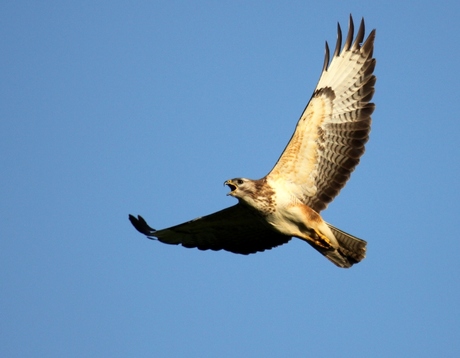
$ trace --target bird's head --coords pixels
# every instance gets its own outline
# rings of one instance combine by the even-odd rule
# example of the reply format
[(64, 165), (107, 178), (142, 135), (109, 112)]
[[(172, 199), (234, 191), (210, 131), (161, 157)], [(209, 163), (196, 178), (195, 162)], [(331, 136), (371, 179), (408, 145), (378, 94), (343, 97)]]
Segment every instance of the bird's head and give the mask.
[(235, 179), (230, 179), (224, 182), (224, 185), (226, 185), (229, 187), (230, 191), (227, 195), (233, 196), (238, 198), (241, 195), (245, 185), (245, 179), (243, 178), (233, 178)]
[(245, 178), (234, 178), (224, 182), (224, 185), (226, 185), (230, 188), (230, 192), (226, 195), (232, 196), (236, 198), (241, 202), (241, 201), (251, 206), (255, 206), (254, 201), (257, 196), (260, 189), (260, 185), (258, 185), (260, 181), (257, 181)]
[(224, 182), (224, 185), (226, 185), (230, 188), (230, 192), (226, 195), (229, 195), (240, 199), (244, 197), (244, 196), (253, 192), (253, 188), (252, 181), (248, 179), (244, 178), (233, 178), (235, 179), (230, 179)]

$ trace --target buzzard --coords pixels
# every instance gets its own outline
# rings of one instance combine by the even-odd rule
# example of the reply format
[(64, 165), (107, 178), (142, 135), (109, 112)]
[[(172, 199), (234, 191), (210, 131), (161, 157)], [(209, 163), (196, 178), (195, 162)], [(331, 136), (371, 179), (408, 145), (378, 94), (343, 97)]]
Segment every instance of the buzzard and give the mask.
[(203, 250), (224, 250), (239, 254), (249, 254), (263, 251), (286, 243), (293, 237), (302, 239), (339, 267), (348, 268), (364, 259), (366, 252), (366, 241), (348, 234), (325, 222), (319, 214), (328, 205), (344, 186), (360, 160), (370, 132), (371, 116), (375, 107), (370, 101), (373, 97), (376, 78), (373, 74), (376, 62), (373, 57), (374, 29), (364, 41), (365, 31), (364, 20), (362, 20), (355, 39), (353, 20), (350, 14), (349, 29), (342, 49), (342, 33), (339, 23), (337, 43), (331, 60), (327, 41), (322, 72), (317, 86), (298, 122), (292, 137), (271, 172), (261, 179), (236, 178), (224, 181), (231, 191), (227, 194), (239, 200), (237, 204), (220, 211), (175, 226), (160, 230), (152, 229), (141, 216), (135, 217), (129, 214), (129, 220), (138, 231), (150, 238), (169, 244), (180, 244), (185, 247)]

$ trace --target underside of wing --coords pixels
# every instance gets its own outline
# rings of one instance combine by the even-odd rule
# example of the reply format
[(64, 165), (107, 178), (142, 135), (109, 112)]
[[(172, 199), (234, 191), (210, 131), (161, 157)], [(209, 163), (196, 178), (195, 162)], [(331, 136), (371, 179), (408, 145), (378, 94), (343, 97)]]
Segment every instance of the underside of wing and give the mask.
[(134, 227), (139, 231), (151, 239), (157, 239), (161, 242), (169, 244), (180, 244), (185, 247), (190, 248), (197, 248), (201, 250), (224, 250), (240, 254), (249, 254), (263, 251), (287, 243), (290, 239), (290, 237), (277, 233), (271, 230), (260, 220), (258, 216), (249, 209), (241, 204), (237, 204), (233, 206), (209, 215), (192, 220), (166, 229), (158, 230), (151, 228), (141, 216), (135, 217), (130, 214), (129, 218)]
[(364, 152), (364, 145), (368, 140), (374, 104), (369, 102), (373, 96), (376, 79), (373, 73), (376, 61), (373, 57), (373, 47), (375, 36), (375, 30), (372, 31), (364, 42), (364, 20), (362, 20), (355, 41), (353, 20), (350, 15), (349, 31), (343, 49), (340, 25), (338, 25), (338, 36), (335, 51), (330, 62), (328, 46), (326, 42), (326, 54), (322, 73), (318, 84), (298, 123), (294, 133), (286, 148), (267, 178), (274, 181), (284, 181), (290, 183), (299, 199), (318, 212), (325, 209), (346, 183)]

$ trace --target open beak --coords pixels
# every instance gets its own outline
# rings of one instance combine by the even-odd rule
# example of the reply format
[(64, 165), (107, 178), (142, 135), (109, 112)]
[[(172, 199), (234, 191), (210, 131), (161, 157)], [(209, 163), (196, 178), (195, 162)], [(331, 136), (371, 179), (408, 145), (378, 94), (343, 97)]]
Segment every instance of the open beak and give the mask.
[(233, 193), (237, 188), (237, 187), (233, 182), (232, 180), (228, 180), (224, 182), (224, 185), (227, 185), (230, 189), (231, 191), (226, 195), (233, 195)]

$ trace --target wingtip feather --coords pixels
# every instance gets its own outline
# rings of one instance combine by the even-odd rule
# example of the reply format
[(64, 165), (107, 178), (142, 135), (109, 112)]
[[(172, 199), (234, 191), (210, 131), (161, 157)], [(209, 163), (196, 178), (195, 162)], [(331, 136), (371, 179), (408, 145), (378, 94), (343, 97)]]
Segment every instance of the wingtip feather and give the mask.
[(322, 72), (326, 71), (329, 63), (330, 57), (330, 53), (328, 43), (326, 40), (325, 45), (325, 54), (323, 66)]
[(147, 236), (150, 236), (154, 234), (156, 230), (149, 226), (143, 217), (139, 215), (138, 216), (137, 218), (129, 213), (129, 220), (136, 230), (143, 234)]
[(339, 56), (341, 48), (342, 42), (342, 32), (340, 24), (341, 23), (337, 23), (337, 35), (336, 46), (335, 48), (333, 57)]
[(350, 50), (353, 41), (354, 33), (354, 24), (353, 19), (351, 14), (350, 13), (349, 22), (349, 28), (348, 32), (344, 46), (343, 51), (347, 51)]

